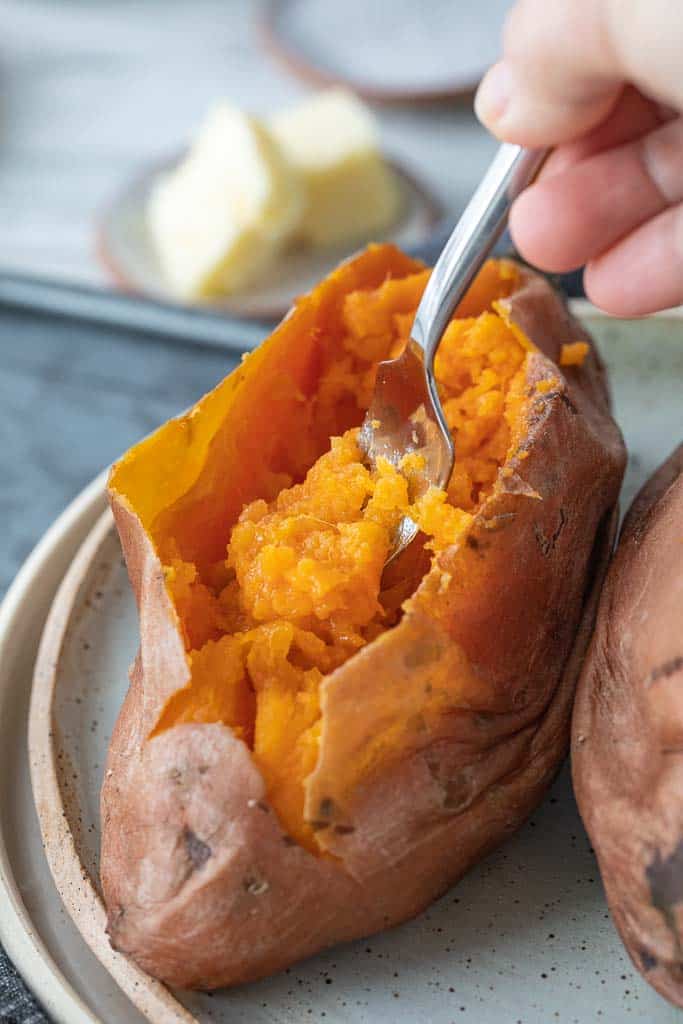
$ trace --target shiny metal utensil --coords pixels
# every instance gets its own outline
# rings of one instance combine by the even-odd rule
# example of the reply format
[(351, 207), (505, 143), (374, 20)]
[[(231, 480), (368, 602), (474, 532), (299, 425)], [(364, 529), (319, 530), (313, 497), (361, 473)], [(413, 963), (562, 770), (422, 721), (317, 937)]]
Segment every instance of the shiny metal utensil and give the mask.
[[(418, 497), (431, 486), (445, 487), (451, 475), (455, 455), (453, 442), (443, 412), (434, 375), (434, 358), (445, 329), (458, 304), (504, 228), (512, 202), (535, 177), (546, 155), (547, 150), (529, 150), (503, 143), (451, 235), (434, 268), (415, 316), (409, 343), (400, 357), (379, 364), (373, 398), (361, 429), (359, 442), (372, 468), (381, 456), (399, 468), (405, 455), (415, 452), (424, 456), (424, 468), (417, 478), (411, 473), (412, 498)], [(391, 560), (415, 538), (418, 528), (410, 518), (404, 516), (399, 522), (387, 561)]]

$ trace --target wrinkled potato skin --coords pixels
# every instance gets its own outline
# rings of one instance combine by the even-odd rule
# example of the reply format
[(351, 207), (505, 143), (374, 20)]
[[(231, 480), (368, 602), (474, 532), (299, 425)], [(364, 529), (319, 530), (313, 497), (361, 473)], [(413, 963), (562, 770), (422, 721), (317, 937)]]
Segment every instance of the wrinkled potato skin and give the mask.
[(598, 858), (612, 916), (635, 966), (662, 995), (683, 1007), (683, 448), (682, 444), (644, 487), (630, 509), (601, 598), (596, 630), (579, 684), (572, 734), (573, 774), (578, 803)]
[[(611, 416), (603, 369), (593, 349), (583, 367), (557, 371), (561, 343), (587, 337), (543, 278), (523, 270), (520, 289), (503, 304), (541, 351), (529, 359), (530, 379), (559, 378), (559, 384), (535, 401), (529, 417), (525, 459), (514, 458), (478, 516), (467, 544), (445, 551), (419, 587), (402, 621), (328, 677), (322, 687), (323, 727), (319, 763), (308, 784), (307, 817), (320, 823), (319, 839), (328, 856), (315, 856), (291, 842), (268, 804), (263, 781), (245, 745), (224, 725), (181, 724), (147, 739), (166, 698), (188, 681), (183, 649), (157, 556), (134, 511), (114, 492), (112, 504), (140, 611), (142, 644), (109, 751), (102, 797), (102, 878), (112, 944), (154, 975), (175, 986), (211, 988), (265, 976), (334, 943), (370, 934), (415, 915), (521, 824), (541, 798), (566, 753), (575, 681), (592, 627), (598, 589), (612, 543), (614, 511), (624, 466), (623, 442)], [(386, 721), (387, 709), (406, 726), (391, 762), (358, 782), (352, 768)], [(433, 714), (424, 691), (437, 686), (464, 657), (470, 664), (472, 685), (461, 705)], [(296, 334), (297, 309), (281, 328)]]

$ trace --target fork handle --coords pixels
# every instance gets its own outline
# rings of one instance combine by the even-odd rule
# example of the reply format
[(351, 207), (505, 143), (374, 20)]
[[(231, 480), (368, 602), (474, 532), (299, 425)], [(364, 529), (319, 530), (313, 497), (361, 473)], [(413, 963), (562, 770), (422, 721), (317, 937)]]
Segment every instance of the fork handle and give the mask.
[(505, 227), (512, 202), (535, 178), (548, 152), (546, 149), (525, 149), (515, 145), (504, 143), (499, 148), (483, 179), (463, 213), (444, 248), (434, 268), (415, 316), (411, 337), (423, 349), (425, 369), (429, 378), (432, 374), (434, 356), (446, 327), (455, 309)]

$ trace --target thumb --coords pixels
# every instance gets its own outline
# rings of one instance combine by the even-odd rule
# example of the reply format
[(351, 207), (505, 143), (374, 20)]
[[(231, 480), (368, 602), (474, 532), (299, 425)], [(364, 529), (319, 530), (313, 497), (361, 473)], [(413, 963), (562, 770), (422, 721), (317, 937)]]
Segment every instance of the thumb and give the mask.
[(483, 80), (475, 97), (475, 111), (480, 121), (498, 138), (530, 147), (552, 146), (581, 137), (606, 119), (618, 100), (622, 87), (618, 84), (604, 84), (582, 94), (550, 96), (547, 84), (545, 94), (528, 83), (528, 76), (517, 75), (513, 64), (503, 60), (492, 67)]
[(566, 142), (585, 134), (608, 116), (626, 83), (631, 82), (649, 97), (680, 109), (683, 105), (683, 79), (679, 71), (683, 32), (683, 11), (667, 0), (518, 0), (506, 20), (502, 61), (488, 72), (481, 84), (474, 104), (478, 117), (497, 137), (529, 146), (548, 146)]

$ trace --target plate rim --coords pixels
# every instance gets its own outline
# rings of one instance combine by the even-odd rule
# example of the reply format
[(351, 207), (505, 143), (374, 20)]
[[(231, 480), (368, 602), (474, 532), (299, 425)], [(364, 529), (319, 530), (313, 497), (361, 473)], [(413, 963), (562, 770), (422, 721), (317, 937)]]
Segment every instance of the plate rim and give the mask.
[[(0, 831), (0, 940), (10, 960), (40, 1004), (59, 1022), (66, 1024), (99, 1024), (98, 1019), (66, 979), (48, 951), (32, 921), (15, 880), (4, 837)], [(11, 651), (12, 637), (33, 589), (47, 565), (73, 531), (82, 524), (86, 535), (103, 500), (106, 470), (87, 485), (48, 528), (22, 565), (0, 604), (0, 705), (8, 688), (11, 673), (3, 667), (12, 663)], [(81, 541), (75, 540), (74, 550)]]
[(420, 87), (384, 87), (366, 82), (353, 76), (340, 74), (312, 62), (306, 52), (291, 45), (279, 32), (279, 19), (284, 10), (287, 0), (268, 0), (263, 5), (256, 24), (258, 35), (265, 50), (282, 67), (301, 81), (319, 87), (340, 85), (350, 89), (363, 99), (373, 103), (384, 105), (402, 104), (417, 105), (455, 101), (463, 102), (473, 97), (477, 87), (486, 70), (486, 65), (472, 77), (453, 78), (438, 84), (427, 85)]
[(65, 640), (83, 586), (102, 549), (116, 535), (112, 511), (107, 507), (83, 540), (57, 590), (42, 632), (34, 669), (28, 724), (28, 746), (31, 783), (46, 859), (59, 897), (87, 946), (137, 1009), (154, 1024), (196, 1024), (196, 1018), (177, 1001), (167, 987), (142, 970), (131, 960), (112, 948), (106, 934), (106, 913), (102, 899), (90, 875), (84, 871), (75, 843), (58, 775), (52, 731), (55, 692)]

